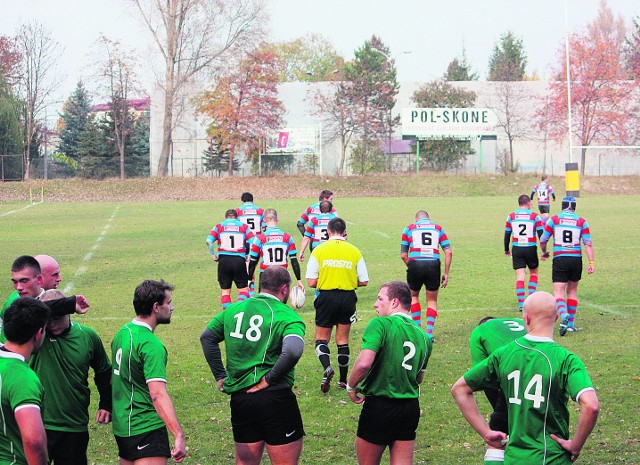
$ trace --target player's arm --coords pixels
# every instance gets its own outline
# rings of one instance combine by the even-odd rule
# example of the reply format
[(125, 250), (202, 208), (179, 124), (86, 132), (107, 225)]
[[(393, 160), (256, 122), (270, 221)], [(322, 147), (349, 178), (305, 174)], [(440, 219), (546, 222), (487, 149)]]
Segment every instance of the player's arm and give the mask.
[(297, 228), (300, 232), (303, 237), (304, 237), (304, 235), (306, 227), (306, 222), (301, 221), (303, 220), (298, 220), (297, 225), (296, 223)]
[(20, 431), (25, 455), (28, 465), (48, 465), (48, 459), (46, 433), (43, 424), (40, 409), (33, 405), (18, 407), (15, 411), (14, 415)]
[(292, 370), (301, 357), (304, 349), (304, 339), (298, 335), (291, 334), (283, 337), (281, 352), (276, 362), (269, 372), (265, 374), (258, 384), (247, 390), (247, 393), (253, 393), (262, 390), (269, 386), (276, 385), (282, 380), (284, 376)]
[(445, 257), (445, 265), (444, 272), (441, 279), (442, 282), (440, 286), (445, 289), (448, 283), (448, 278), (451, 264), (452, 260), (452, 250), (449, 246), (443, 250)]
[(96, 422), (102, 424), (108, 424), (111, 420), (112, 404), (111, 381), (112, 370), (110, 370), (99, 373), (95, 373), (94, 379), (99, 395), (99, 401), (98, 410), (96, 413)]
[(259, 261), (259, 257), (257, 257), (252, 254), (249, 257), (248, 275), (250, 280), (254, 279), (253, 278), (256, 267)]
[(368, 271), (365, 263), (363, 258), (360, 258), (357, 264), (356, 270), (357, 274), (358, 283), (358, 287), (364, 287), (368, 285), (369, 280)]
[(156, 411), (174, 437), (174, 446), (171, 451), (171, 455), (174, 462), (182, 462), (186, 455), (186, 448), (184, 435), (181, 427), (178, 421), (173, 404), (166, 388), (166, 383), (163, 381), (151, 381), (147, 383), (149, 390), (150, 396)]
[(292, 269), (296, 278), (298, 287), (303, 287), (301, 279), (301, 274), (300, 265), (296, 257), (292, 256), (290, 259)]
[(309, 260), (306, 271), (306, 276), (309, 287), (316, 288), (318, 283), (319, 271), (319, 264), (317, 260), (312, 253)]
[(409, 244), (407, 243), (401, 243), (400, 249), (400, 257), (405, 264), (406, 265), (408, 265), (409, 261)]
[(587, 271), (588, 274), (592, 274), (595, 270), (594, 257), (594, 253), (593, 246), (591, 242), (584, 244), (587, 255), (589, 261), (589, 265)]
[(505, 231), (504, 236), (504, 249), (505, 255), (510, 256), (511, 235), (511, 231)]
[(304, 262), (304, 260), (305, 254), (304, 256), (305, 251), (311, 240), (312, 239), (308, 236), (304, 235), (301, 243), (299, 256), (301, 262)]
[(496, 431), (492, 431), (479, 410), (477, 404), (473, 395), (473, 391), (466, 381), (463, 376), (455, 383), (451, 390), (451, 393), (455, 399), (460, 410), (464, 417), (489, 446), (498, 449), (504, 449), (505, 446), (502, 441), (506, 440), (506, 434)]
[(206, 245), (209, 252), (213, 259), (213, 260), (217, 261), (218, 258), (215, 252), (215, 246), (216, 240), (212, 235), (208, 235), (206, 239)]
[(530, 195), (530, 199), (533, 200), (534, 197), (536, 193), (536, 192), (535, 188), (534, 190), (532, 190)]
[(351, 399), (355, 403), (361, 403), (365, 400), (364, 396), (360, 395), (357, 389), (358, 384), (364, 379), (369, 372), (375, 359), (376, 353), (374, 350), (368, 349), (362, 349), (354, 363), (347, 385), (347, 390)]
[(200, 337), (201, 344), (204, 356), (216, 381), (218, 381), (218, 389), (222, 391), (220, 381), (225, 379), (227, 375), (222, 359), (221, 351), (219, 345), (222, 340), (208, 327), (205, 328)]
[(566, 450), (572, 454), (572, 461), (577, 459), (584, 445), (596, 423), (599, 412), (599, 402), (595, 390), (590, 390), (584, 392), (579, 396), (578, 401), (581, 408), (577, 426), (573, 439), (567, 440), (560, 438), (553, 433), (549, 436), (556, 441)]

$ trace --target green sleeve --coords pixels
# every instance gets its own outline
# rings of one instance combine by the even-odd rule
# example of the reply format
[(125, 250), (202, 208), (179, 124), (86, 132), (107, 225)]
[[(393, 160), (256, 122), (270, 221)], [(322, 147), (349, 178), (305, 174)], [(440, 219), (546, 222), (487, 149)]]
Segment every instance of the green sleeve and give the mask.
[(475, 365), (463, 375), (466, 382), (473, 391), (478, 391), (487, 388), (497, 389), (500, 387), (499, 383), (497, 367), (497, 358), (493, 354), (486, 359)]
[(144, 375), (147, 382), (151, 380), (166, 380), (167, 351), (158, 339), (154, 339), (146, 342), (141, 347), (141, 354), (143, 359), (144, 369)]
[(572, 353), (571, 353), (567, 359), (567, 365), (568, 369), (567, 378), (567, 390), (571, 398), (575, 401), (578, 394), (585, 389), (594, 387), (587, 372), (584, 364), (579, 357)]
[(477, 327), (472, 333), (470, 337), (470, 349), (472, 365), (476, 365), (481, 361), (487, 358), (489, 354), (487, 352), (483, 344), (483, 339), (480, 331), (476, 330), (481, 328)]
[(383, 343), (384, 339), (385, 329), (382, 323), (383, 323), (382, 318), (376, 317), (370, 321), (367, 325), (363, 334), (363, 338), (362, 349), (368, 349), (378, 353)]
[(27, 366), (18, 369), (16, 374), (4, 383), (9, 382), (9, 386), (3, 386), (7, 391), (11, 392), (10, 403), (13, 412), (18, 407), (24, 405), (38, 405), (42, 410), (43, 404), (43, 400), (44, 390), (37, 376), (33, 370)]
[(213, 333), (217, 340), (224, 341), (224, 317), (225, 311), (223, 310), (211, 320), (207, 326), (208, 329)]

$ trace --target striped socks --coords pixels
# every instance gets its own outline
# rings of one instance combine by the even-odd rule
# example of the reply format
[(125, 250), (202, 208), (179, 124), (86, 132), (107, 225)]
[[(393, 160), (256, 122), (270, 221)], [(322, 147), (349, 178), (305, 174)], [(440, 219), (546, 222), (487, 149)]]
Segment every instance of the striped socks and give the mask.
[(517, 281), (516, 282), (516, 295), (519, 309), (522, 310), (525, 298), (525, 285), (524, 281), (520, 280), (519, 280)]
[(529, 276), (528, 289), (528, 293), (529, 295), (537, 291), (538, 283), (538, 276), (536, 275), (531, 275)]
[(557, 298), (556, 301), (556, 305), (557, 313), (561, 318), (563, 314), (567, 312), (567, 305), (564, 299), (562, 298)]
[(420, 303), (419, 302), (411, 305), (410, 310), (411, 316), (414, 322), (415, 321), (420, 327), (421, 325), (421, 314), (422, 312)]
[(567, 299), (567, 310), (569, 314), (569, 321), (570, 323), (574, 323), (575, 318), (577, 310), (578, 303), (577, 299)]
[(222, 309), (225, 310), (231, 303), (231, 296), (229, 295), (221, 295), (221, 301)]
[(433, 338), (432, 334), (434, 329), (435, 321), (437, 317), (437, 310), (432, 308), (427, 308), (426, 317), (426, 333), (432, 338)]

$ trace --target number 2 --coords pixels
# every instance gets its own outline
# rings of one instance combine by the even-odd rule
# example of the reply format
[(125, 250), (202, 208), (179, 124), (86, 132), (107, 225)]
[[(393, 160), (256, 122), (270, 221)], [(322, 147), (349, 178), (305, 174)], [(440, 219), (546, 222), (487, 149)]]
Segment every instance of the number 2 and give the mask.
[(404, 341), (403, 347), (408, 347), (409, 349), (408, 353), (407, 353), (403, 359), (401, 366), (407, 370), (411, 371), (413, 369), (412, 365), (408, 364), (407, 362), (412, 359), (415, 355), (416, 351), (415, 346), (412, 342), (408, 341)]

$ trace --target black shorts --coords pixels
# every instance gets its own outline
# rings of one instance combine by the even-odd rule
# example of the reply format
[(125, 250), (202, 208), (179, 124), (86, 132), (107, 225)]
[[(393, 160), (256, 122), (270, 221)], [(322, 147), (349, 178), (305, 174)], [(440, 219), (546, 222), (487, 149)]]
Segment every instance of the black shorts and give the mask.
[(539, 212), (542, 213), (547, 213), (547, 215), (550, 211), (550, 206), (548, 205), (538, 205)]
[(411, 291), (420, 291), (423, 285), (429, 291), (436, 291), (440, 288), (441, 274), (441, 264), (440, 260), (410, 260), (407, 266), (407, 282)]
[(553, 259), (552, 270), (552, 282), (566, 283), (570, 281), (573, 282), (577, 282), (581, 280), (582, 270), (582, 257), (558, 257)]
[(314, 301), (314, 306), (316, 310), (315, 325), (326, 328), (332, 327), (338, 324), (353, 324), (356, 320), (356, 310), (357, 296), (355, 291), (335, 290), (321, 290)]
[(219, 255), (218, 266), (218, 279), (221, 289), (231, 289), (233, 281), (238, 289), (247, 288), (249, 279), (247, 270), (246, 261), (244, 258), (237, 256), (223, 255)]
[(166, 427), (162, 427), (155, 430), (128, 437), (115, 436), (118, 447), (118, 453), (121, 458), (132, 462), (141, 458), (156, 457), (171, 457), (171, 452), (169, 442), (168, 433)]
[(537, 252), (537, 247), (523, 247), (513, 246), (511, 252), (514, 270), (528, 267), (530, 269), (537, 269), (539, 265), (539, 260)]
[(507, 405), (505, 397), (501, 390), (491, 389), (485, 389), (485, 394), (492, 406), (494, 410), (490, 416), (489, 425), (491, 430), (500, 431), (508, 435), (508, 422)]
[(53, 461), (54, 465), (87, 465), (87, 450), (89, 439), (89, 435), (88, 431), (78, 432), (69, 432), (52, 430), (46, 429), (47, 441), (47, 445), (49, 460)]
[(270, 390), (269, 389), (248, 394), (244, 391), (233, 393), (230, 400), (232, 428), (235, 442), (242, 443), (252, 443), (263, 441), (269, 445), (281, 445), (294, 442), (301, 438), (305, 435), (301, 416), (296, 397), (291, 389), (278, 389)]
[(358, 423), (357, 436), (373, 444), (387, 446), (397, 440), (408, 441), (415, 440), (420, 416), (419, 399), (395, 399), (383, 397), (367, 396), (362, 409)]

